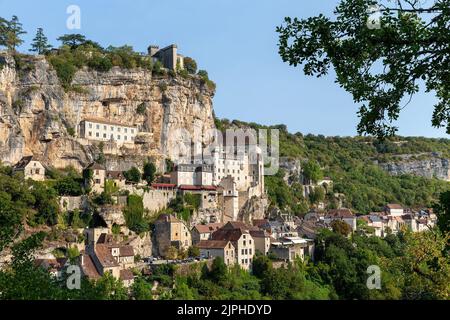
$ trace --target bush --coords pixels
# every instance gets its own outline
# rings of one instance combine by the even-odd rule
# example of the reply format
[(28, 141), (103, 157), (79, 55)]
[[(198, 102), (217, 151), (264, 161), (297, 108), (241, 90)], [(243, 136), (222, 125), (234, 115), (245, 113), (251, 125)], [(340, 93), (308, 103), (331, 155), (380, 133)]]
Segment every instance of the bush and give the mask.
[(142, 104), (139, 104), (136, 110), (137, 113), (141, 115), (145, 115), (147, 109), (147, 105), (144, 103), (140, 103)]
[(186, 71), (190, 74), (195, 74), (197, 71), (197, 64), (195, 60), (193, 58), (189, 57), (185, 57), (184, 60), (184, 67)]
[(138, 183), (141, 181), (141, 174), (139, 170), (135, 167), (133, 167), (129, 170), (124, 172), (124, 176), (127, 180), (131, 182)]

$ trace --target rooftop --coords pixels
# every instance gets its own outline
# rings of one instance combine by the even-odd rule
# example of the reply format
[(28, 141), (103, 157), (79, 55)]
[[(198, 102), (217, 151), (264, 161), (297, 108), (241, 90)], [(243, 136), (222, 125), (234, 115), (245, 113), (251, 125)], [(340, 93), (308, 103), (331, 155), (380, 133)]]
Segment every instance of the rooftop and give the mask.
[(201, 240), (197, 245), (198, 248), (203, 249), (222, 249), (226, 247), (230, 241), (224, 240)]

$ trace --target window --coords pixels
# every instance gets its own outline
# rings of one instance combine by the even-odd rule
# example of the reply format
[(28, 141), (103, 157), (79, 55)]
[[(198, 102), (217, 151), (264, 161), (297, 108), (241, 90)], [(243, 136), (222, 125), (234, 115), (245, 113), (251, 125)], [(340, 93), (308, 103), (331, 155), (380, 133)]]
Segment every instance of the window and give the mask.
[(100, 129), (100, 125), (97, 124), (96, 127), (96, 129)]
[(98, 184), (100, 184), (100, 179), (95, 179), (95, 183)]
[(103, 135), (103, 138), (106, 138), (107, 136), (105, 132)]
[(90, 130), (89, 132), (89, 136), (92, 136), (92, 132)]
[(124, 136), (124, 140), (127, 141), (127, 136)]
[(245, 252), (243, 248), (241, 251), (242, 256), (243, 255), (246, 254), (243, 252)]
[(249, 249), (249, 254), (252, 255), (252, 249)]
[(111, 131), (114, 131), (114, 127), (112, 126), (110, 127)]
[(96, 135), (96, 137), (99, 137), (99, 132), (97, 132)]
[(89, 128), (92, 128), (92, 124), (90, 122), (89, 124)]
[(120, 134), (119, 136), (118, 134), (117, 139), (120, 140), (121, 138)]
[(246, 241), (245, 242), (244, 240), (243, 245), (246, 246)]
[(119, 126), (117, 130), (119, 132), (121, 132), (121, 128)]
[(128, 131), (128, 129), (126, 128), (124, 130), (126, 134)]
[(105, 124), (104, 126), (104, 130), (107, 130), (107, 126)]

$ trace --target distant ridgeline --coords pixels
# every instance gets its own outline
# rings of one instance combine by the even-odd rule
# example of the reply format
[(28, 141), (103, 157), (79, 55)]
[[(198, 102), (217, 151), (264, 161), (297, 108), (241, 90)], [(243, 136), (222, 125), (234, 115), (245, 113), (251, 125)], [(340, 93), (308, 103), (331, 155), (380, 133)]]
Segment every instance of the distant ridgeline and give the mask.
[[(339, 205), (351, 208), (362, 213), (379, 210), (386, 203), (395, 202), (410, 207), (427, 207), (432, 205), (441, 191), (450, 189), (450, 139), (440, 139), (417, 137), (395, 137), (382, 142), (370, 137), (330, 137), (289, 133), (286, 126), (280, 125), (269, 127), (252, 123), (216, 119), (216, 126), (221, 129), (232, 128), (275, 128), (280, 130), (280, 173), (266, 178), (266, 187), (273, 205), (297, 214), (306, 212), (316, 199), (308, 199), (303, 189), (305, 179), (302, 168), (306, 162), (316, 162), (320, 167), (320, 175), (333, 181), (333, 188), (326, 190), (322, 201), (325, 208), (331, 208)], [(298, 165), (292, 165), (296, 160)]]

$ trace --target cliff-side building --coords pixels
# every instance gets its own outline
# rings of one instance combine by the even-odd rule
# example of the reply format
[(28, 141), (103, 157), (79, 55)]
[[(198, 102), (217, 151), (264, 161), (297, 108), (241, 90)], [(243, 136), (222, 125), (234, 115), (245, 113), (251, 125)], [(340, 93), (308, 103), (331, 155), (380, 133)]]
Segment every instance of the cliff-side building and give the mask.
[(13, 171), (16, 172), (22, 172), (24, 175), (25, 180), (30, 179), (37, 181), (44, 181), (45, 179), (45, 168), (40, 161), (38, 161), (32, 156), (26, 156), (28, 157), (24, 157), (14, 166)]
[(168, 46), (161, 49), (155, 45), (150, 45), (148, 48), (148, 53), (151, 58), (155, 61), (159, 61), (166, 68), (171, 70), (184, 69), (184, 56), (179, 54), (178, 53), (178, 48), (176, 44), (173, 44)]
[(79, 137), (85, 139), (92, 141), (115, 142), (119, 145), (128, 144), (133, 144), (136, 136), (138, 132), (138, 128), (133, 125), (115, 121), (111, 121), (103, 119), (97, 118), (85, 118), (80, 122), (79, 127)]

